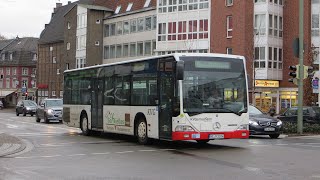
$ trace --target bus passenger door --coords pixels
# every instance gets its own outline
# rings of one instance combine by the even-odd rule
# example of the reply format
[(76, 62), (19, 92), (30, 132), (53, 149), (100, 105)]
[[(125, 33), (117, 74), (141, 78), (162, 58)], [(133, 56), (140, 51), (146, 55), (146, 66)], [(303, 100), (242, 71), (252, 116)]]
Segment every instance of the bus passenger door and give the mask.
[(93, 79), (92, 83), (91, 100), (92, 98), (91, 107), (91, 126), (92, 128), (101, 129), (103, 128), (103, 87), (104, 83), (102, 79)]
[(160, 100), (159, 105), (159, 138), (162, 139), (171, 139), (172, 137), (172, 113), (173, 93), (173, 82), (172, 74), (173, 76), (172, 68), (167, 68), (165, 67), (170, 66), (172, 67), (173, 62), (160, 62), (160, 67), (162, 66), (160, 74), (159, 89)]

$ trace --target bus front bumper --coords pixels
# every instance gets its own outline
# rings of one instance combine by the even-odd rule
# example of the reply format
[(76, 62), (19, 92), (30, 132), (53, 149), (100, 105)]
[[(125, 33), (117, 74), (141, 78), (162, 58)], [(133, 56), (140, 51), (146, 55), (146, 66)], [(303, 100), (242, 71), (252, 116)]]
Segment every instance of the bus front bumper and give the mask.
[(249, 131), (247, 130), (235, 130), (237, 131), (221, 132), (172, 132), (172, 140), (195, 140), (204, 140), (225, 139), (244, 139), (249, 137)]

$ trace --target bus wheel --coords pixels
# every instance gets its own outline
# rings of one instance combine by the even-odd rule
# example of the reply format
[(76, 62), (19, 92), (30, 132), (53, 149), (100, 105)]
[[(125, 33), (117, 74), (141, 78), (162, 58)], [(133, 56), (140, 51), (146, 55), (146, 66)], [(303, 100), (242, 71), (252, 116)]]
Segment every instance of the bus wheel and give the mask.
[(197, 143), (201, 145), (203, 145), (209, 142), (211, 140), (197, 140)]
[(143, 119), (140, 119), (136, 125), (136, 135), (139, 143), (144, 145), (149, 143), (149, 139), (147, 133), (147, 124), (145, 120), (146, 119), (141, 118)]
[(90, 131), (88, 127), (88, 120), (86, 115), (82, 115), (81, 118), (80, 122), (81, 120), (81, 126), (82, 134), (86, 136), (89, 136), (90, 135)]

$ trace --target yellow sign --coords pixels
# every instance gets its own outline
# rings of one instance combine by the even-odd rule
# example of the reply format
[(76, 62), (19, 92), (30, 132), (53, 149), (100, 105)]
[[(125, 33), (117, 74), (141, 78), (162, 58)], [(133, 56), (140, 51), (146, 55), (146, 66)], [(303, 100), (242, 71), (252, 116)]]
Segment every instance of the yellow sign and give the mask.
[(255, 87), (279, 87), (279, 81), (275, 81), (261, 80), (255, 80)]

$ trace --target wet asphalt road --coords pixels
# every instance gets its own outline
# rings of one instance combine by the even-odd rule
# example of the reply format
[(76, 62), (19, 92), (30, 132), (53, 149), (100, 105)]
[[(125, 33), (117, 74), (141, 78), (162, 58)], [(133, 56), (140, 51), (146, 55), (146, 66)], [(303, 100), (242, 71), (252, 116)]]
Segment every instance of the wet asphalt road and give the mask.
[(15, 116), (14, 112), (0, 112), (0, 132), (9, 134), (23, 139), (27, 148), (22, 152), (0, 159), (0, 179), (122, 179), (126, 180), (141, 179), (238, 179), (320, 179), (320, 136), (294, 137), (283, 137), (279, 139), (270, 139), (266, 137), (253, 137), (243, 140), (226, 140), (212, 141), (207, 145), (201, 146), (193, 142), (170, 142), (156, 141), (153, 145), (145, 146), (138, 145), (132, 137), (109, 134), (97, 134), (90, 137), (82, 136), (78, 129), (70, 128), (62, 124), (50, 123), (36, 123), (34, 117)]

